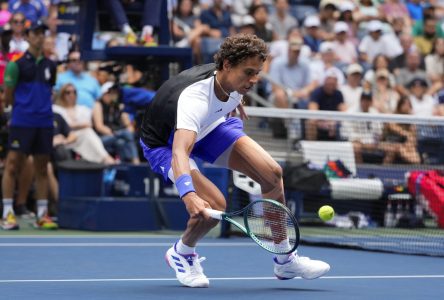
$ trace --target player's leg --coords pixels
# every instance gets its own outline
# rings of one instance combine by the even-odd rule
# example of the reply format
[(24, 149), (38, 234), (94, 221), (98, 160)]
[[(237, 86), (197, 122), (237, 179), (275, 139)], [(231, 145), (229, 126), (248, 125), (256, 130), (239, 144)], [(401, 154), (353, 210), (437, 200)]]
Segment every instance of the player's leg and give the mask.
[[(169, 266), (175, 271), (177, 279), (185, 286), (194, 287), (209, 287), (209, 279), (204, 275), (203, 270), (200, 264), (202, 260), (195, 252), (195, 247), (198, 240), (218, 223), (212, 220), (208, 221), (196, 218), (193, 218), (188, 221), (186, 230), (182, 238), (166, 251), (165, 258)], [(141, 141), (140, 143), (142, 147), (144, 155), (150, 164), (151, 170), (163, 176), (165, 180), (169, 179), (174, 182), (174, 178), (171, 166), (172, 155), (172, 151), (170, 146), (154, 148), (150, 148)], [(225, 201), (219, 190), (206, 178), (200, 173), (194, 160), (190, 159), (190, 163), (191, 175), (193, 179), (193, 184), (197, 193), (208, 202), (209, 206), (223, 208)]]
[(262, 193), (264, 198), (273, 199), (285, 204), (284, 192), (283, 188), (282, 169), (280, 165), (258, 144), (248, 136), (243, 136), (236, 141), (231, 151), (228, 162), (229, 168), (241, 172), (257, 182), (261, 185)]
[[(209, 281), (203, 272), (203, 269), (200, 264), (202, 260), (196, 252), (196, 248), (198, 241), (202, 238), (213, 228), (218, 224), (218, 221), (211, 219), (207, 220), (197, 217), (195, 218), (190, 218), (187, 223), (187, 227), (180, 240), (176, 242), (174, 246), (169, 249), (166, 254), (166, 259), (168, 263), (176, 272), (176, 276), (181, 283), (190, 287), (209, 287)], [(226, 206), (225, 198), (219, 189), (207, 178), (199, 171), (194, 161), (190, 158), (190, 164), (191, 174), (196, 192), (204, 201), (206, 201), (209, 207), (219, 210), (224, 210)], [(174, 180), (172, 168), (169, 173), (172, 181)]]
[[(229, 164), (230, 168), (241, 172), (258, 182), (261, 186), (264, 198), (275, 199), (285, 204), (282, 174), (282, 169), (266, 151), (258, 144), (246, 135), (238, 139), (232, 148), (229, 160)], [(306, 257), (301, 257), (294, 253), (290, 255), (279, 255), (274, 258), (274, 271), (278, 279), (289, 279), (300, 276), (306, 279), (312, 279), (320, 277), (329, 271), (330, 267), (327, 263), (317, 260), (312, 260)]]

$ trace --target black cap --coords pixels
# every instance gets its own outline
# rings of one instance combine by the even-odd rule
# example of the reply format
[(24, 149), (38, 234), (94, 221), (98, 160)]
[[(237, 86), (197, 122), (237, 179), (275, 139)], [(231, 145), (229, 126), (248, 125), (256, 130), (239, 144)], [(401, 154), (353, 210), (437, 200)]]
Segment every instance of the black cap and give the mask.
[(408, 88), (410, 88), (417, 85), (421, 85), (423, 87), (428, 87), (428, 83), (427, 82), (424, 78), (416, 77), (415, 76), (408, 84)]
[(372, 93), (369, 91), (366, 90), (362, 92), (361, 95), (361, 100), (371, 100), (372, 98)]
[(45, 31), (49, 28), (48, 27), (45, 23), (40, 20), (37, 21), (32, 23), (31, 24), (26, 30), (27, 32), (30, 31), (34, 31), (41, 30)]

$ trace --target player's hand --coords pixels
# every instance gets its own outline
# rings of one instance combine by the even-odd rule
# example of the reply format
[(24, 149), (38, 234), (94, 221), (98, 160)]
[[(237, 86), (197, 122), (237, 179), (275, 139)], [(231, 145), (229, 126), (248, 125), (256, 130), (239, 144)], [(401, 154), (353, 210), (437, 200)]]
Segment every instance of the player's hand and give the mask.
[(210, 219), (209, 215), (206, 213), (205, 208), (210, 208), (210, 205), (206, 201), (201, 198), (194, 192), (187, 193), (182, 199), (184, 202), (187, 210), (191, 218), (199, 218)]

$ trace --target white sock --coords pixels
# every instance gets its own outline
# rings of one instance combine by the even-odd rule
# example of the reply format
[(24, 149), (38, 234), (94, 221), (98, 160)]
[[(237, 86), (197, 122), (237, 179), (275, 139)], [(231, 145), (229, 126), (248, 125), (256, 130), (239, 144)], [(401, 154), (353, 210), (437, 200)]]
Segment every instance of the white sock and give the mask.
[(13, 199), (4, 199), (2, 200), (3, 206), (3, 214), (2, 218), (5, 220), (9, 212), (13, 212), (11, 213), (14, 214), (13, 205)]
[(129, 25), (130, 24), (126, 23), (122, 26), (122, 31), (124, 34), (128, 34), (133, 32), (133, 31)]
[(37, 218), (40, 218), (46, 215), (48, 211), (48, 200), (46, 199), (39, 199), (41, 200), (37, 200)]
[(154, 30), (153, 26), (149, 25), (144, 25), (146, 26), (143, 26), (142, 32), (142, 36), (149, 35), (151, 35), (152, 37), (153, 33), (153, 29)]
[(194, 254), (195, 252), (196, 247), (192, 247), (185, 245), (182, 241), (182, 239), (181, 239), (177, 242), (176, 247), (177, 254), (178, 253), (184, 255)]
[[(288, 239), (287, 239), (275, 245), (278, 251), (287, 251), (291, 249), (291, 247)], [(276, 255), (276, 258), (279, 263), (283, 263), (287, 262), (291, 254), (284, 254), (282, 255)]]

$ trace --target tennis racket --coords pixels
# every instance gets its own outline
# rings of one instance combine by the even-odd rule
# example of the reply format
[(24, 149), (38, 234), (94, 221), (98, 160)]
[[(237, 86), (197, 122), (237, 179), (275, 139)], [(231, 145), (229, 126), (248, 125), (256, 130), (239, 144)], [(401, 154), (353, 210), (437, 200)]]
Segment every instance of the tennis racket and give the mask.
[[(266, 199), (260, 199), (249, 204), (244, 208), (238, 211), (229, 213), (211, 209), (205, 209), (211, 218), (228, 221), (249, 236), (260, 246), (266, 250), (275, 254), (289, 254), (297, 249), (299, 243), (300, 235), (298, 224), (296, 219), (288, 208), (277, 201)], [(234, 219), (234, 217), (243, 217), (243, 225)]]

